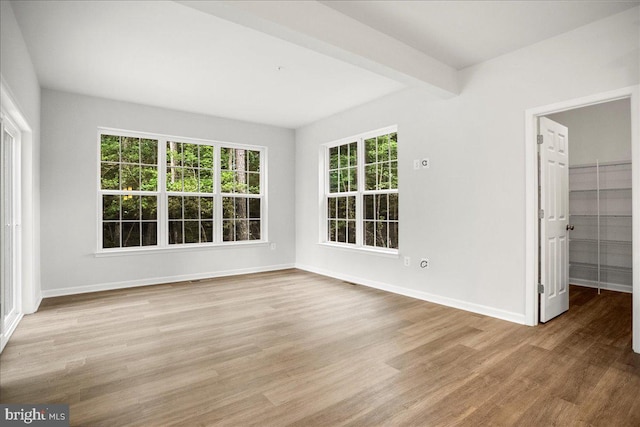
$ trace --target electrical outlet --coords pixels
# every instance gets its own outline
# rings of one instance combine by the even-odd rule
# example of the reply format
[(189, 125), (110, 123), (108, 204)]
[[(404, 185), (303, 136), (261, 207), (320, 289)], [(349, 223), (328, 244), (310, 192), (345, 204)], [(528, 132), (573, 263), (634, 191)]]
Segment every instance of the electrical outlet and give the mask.
[(430, 263), (429, 259), (425, 258), (422, 258), (420, 262), (420, 267), (424, 269), (426, 268), (426, 269), (430, 268)]
[(270, 245), (270, 249), (272, 250), (276, 250), (276, 243), (271, 243)]
[(410, 257), (406, 256), (404, 258), (404, 266), (409, 267), (410, 265)]
[(430, 166), (430, 162), (429, 158), (423, 158), (421, 161), (421, 165), (423, 169), (428, 169)]
[(414, 170), (419, 170), (421, 166), (420, 160), (419, 159), (415, 159), (413, 162)]

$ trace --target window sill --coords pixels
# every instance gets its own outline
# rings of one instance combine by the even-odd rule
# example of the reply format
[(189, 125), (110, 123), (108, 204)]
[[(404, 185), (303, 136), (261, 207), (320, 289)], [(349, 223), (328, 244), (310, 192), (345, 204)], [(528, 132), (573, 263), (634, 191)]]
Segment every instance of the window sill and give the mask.
[(123, 249), (97, 251), (94, 255), (97, 257), (111, 257), (135, 255), (149, 255), (165, 253), (173, 253), (197, 251), (223, 249), (236, 249), (254, 247), (268, 247), (270, 242), (264, 241), (249, 241), (247, 242), (242, 242), (224, 243), (201, 245), (177, 245), (169, 247), (160, 247), (148, 248), (150, 247)]
[(399, 258), (400, 255), (398, 250), (392, 249), (368, 248), (370, 247), (357, 246), (342, 244), (324, 242), (320, 242), (319, 245), (324, 247), (352, 252), (357, 252), (364, 253), (390, 258)]

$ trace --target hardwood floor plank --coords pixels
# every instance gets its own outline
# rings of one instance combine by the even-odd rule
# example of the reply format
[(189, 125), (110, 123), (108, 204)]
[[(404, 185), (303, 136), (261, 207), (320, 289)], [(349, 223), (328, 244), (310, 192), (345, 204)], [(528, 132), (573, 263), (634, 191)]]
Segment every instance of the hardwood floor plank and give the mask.
[(280, 271), (45, 299), (39, 312), (25, 317), (0, 357), (0, 402), (5, 403), (70, 403), (72, 426), (380, 426), (417, 425), (510, 426), (515, 425), (640, 426), (640, 356), (631, 352), (631, 295), (571, 287), (570, 311), (539, 327), (527, 327), (297, 270)]

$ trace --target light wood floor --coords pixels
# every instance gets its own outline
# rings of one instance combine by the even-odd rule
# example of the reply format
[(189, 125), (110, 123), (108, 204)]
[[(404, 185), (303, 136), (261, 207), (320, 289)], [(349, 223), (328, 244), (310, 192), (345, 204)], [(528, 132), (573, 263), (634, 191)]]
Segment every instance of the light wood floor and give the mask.
[(0, 402), (69, 403), (72, 426), (165, 426), (174, 425), (283, 426), (506, 425), (539, 426), (558, 425), (640, 426), (640, 356), (631, 352), (631, 295), (604, 291), (599, 297), (594, 290), (571, 287), (571, 311), (544, 325), (528, 327), (346, 283), (296, 270), (46, 299), (38, 313), (25, 317), (0, 358)]

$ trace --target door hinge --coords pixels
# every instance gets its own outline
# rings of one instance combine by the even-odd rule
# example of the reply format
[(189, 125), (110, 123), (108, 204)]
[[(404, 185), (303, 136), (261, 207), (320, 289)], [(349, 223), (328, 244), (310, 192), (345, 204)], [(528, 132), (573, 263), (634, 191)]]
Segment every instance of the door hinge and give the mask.
[(538, 292), (539, 294), (543, 294), (544, 292), (544, 285), (539, 283), (538, 286)]
[(544, 135), (537, 135), (537, 144), (543, 144), (544, 141), (543, 136)]
[(539, 209), (538, 215), (539, 219), (543, 219), (544, 217), (544, 209)]

